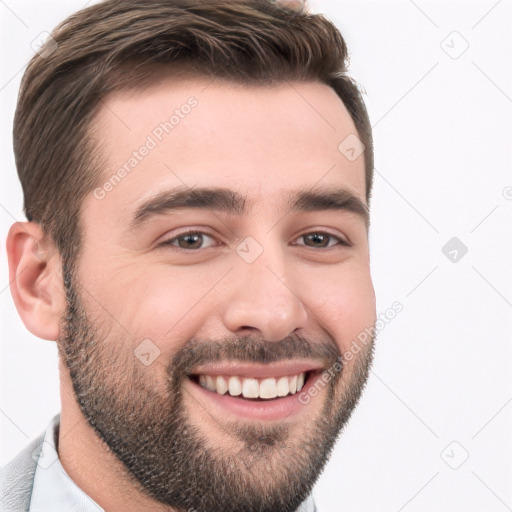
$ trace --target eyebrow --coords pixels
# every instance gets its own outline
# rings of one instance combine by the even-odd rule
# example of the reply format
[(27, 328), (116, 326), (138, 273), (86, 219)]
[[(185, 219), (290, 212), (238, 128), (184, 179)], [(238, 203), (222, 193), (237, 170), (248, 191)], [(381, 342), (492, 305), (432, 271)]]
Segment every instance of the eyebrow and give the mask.
[(246, 209), (246, 199), (237, 192), (229, 189), (221, 188), (192, 188), (182, 186), (171, 189), (164, 190), (143, 202), (138, 206), (130, 223), (130, 229), (134, 229), (155, 215), (160, 215), (178, 209), (188, 208), (212, 210), (238, 215), (244, 214)]
[[(142, 202), (136, 209), (129, 226), (130, 231), (135, 229), (156, 215), (162, 215), (178, 209), (188, 208), (210, 210), (241, 216), (247, 214), (247, 206), (249, 202), (246, 197), (235, 191), (227, 188), (205, 187), (190, 188), (181, 186), (175, 188), (164, 190)], [(369, 208), (363, 201), (346, 189), (338, 187), (321, 188), (317, 187), (311, 189), (291, 191), (285, 205), (288, 212), (307, 212), (329, 210), (335, 210), (353, 213), (362, 218), (366, 226), (369, 227)]]

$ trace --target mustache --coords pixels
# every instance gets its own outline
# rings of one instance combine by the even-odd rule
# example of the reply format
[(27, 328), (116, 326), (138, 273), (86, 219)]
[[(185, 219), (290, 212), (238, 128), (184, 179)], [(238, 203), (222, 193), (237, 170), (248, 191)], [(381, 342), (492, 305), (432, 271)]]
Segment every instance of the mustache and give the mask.
[(337, 361), (342, 361), (341, 354), (337, 346), (332, 340), (312, 341), (301, 335), (292, 335), (278, 341), (269, 341), (248, 336), (238, 337), (230, 337), (220, 340), (201, 340), (195, 337), (189, 340), (177, 351), (170, 364), (168, 370), (169, 375), (179, 376), (186, 376), (197, 366), (229, 360), (237, 362), (266, 364), (274, 362), (298, 359), (308, 359), (319, 363), (325, 367), (329, 367)]

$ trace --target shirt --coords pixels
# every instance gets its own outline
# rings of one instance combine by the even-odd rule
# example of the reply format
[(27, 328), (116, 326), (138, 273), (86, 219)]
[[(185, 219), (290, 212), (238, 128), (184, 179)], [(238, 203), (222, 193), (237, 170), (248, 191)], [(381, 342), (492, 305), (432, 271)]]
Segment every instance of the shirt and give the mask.
[[(57, 450), (60, 419), (60, 413), (51, 420), (46, 430), (35, 472), (29, 512), (55, 512), (59, 511), (74, 512), (106, 512), (79, 487), (78, 487), (66, 472), (59, 459)], [(311, 495), (299, 507), (295, 512), (318, 512)]]

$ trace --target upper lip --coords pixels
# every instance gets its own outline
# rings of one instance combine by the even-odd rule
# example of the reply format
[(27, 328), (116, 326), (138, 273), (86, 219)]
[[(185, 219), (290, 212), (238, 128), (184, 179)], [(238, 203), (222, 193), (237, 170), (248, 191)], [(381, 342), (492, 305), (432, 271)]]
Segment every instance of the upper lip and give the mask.
[(192, 375), (223, 375), (260, 378), (277, 377), (292, 375), (318, 370), (323, 367), (320, 363), (312, 361), (285, 361), (265, 364), (243, 363), (232, 361), (228, 361), (199, 366), (189, 373)]

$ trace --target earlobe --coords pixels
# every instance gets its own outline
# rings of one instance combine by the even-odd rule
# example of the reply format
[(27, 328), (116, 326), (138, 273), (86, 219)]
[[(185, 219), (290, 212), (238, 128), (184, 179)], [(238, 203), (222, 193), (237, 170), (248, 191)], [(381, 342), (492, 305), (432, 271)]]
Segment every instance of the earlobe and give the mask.
[(40, 338), (50, 340), (57, 340), (59, 336), (60, 320), (65, 304), (61, 270), (61, 263), (58, 251), (45, 235), (39, 224), (32, 222), (17, 222), (11, 226), (8, 234), (6, 246), (9, 263), (9, 277), (11, 294), (18, 312), (25, 326), (31, 333)]

